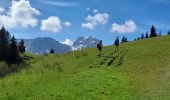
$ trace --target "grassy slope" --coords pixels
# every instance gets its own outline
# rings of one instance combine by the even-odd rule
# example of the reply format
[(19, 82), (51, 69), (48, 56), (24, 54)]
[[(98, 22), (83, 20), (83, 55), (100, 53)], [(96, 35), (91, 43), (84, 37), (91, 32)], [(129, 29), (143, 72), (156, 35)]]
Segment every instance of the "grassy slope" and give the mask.
[(161, 37), (129, 43), (121, 45), (120, 51), (116, 53), (112, 53), (112, 47), (104, 47), (103, 56), (100, 58), (97, 57), (97, 49), (88, 49), (81, 51), (77, 51), (58, 56), (54, 55), (44, 56), (40, 56), (28, 54), (29, 56), (33, 56), (35, 58), (26, 62), (31, 64), (30, 68), (24, 69), (19, 72), (11, 74), (5, 77), (0, 79), (0, 99), (19, 100), (79, 100), (131, 100), (142, 100), (146, 99), (159, 100), (161, 99), (168, 100), (170, 99), (170, 64), (169, 60), (170, 56), (170, 35), (165, 37)]

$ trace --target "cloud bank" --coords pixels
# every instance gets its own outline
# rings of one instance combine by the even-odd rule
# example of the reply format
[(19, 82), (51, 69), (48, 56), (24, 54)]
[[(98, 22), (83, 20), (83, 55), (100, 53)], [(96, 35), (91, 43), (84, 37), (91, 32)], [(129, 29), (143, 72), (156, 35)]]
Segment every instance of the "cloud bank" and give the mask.
[(68, 27), (70, 27), (72, 24), (71, 23), (67, 21), (63, 23), (61, 21), (59, 17), (55, 16), (50, 16), (49, 18), (42, 20), (41, 21), (41, 28), (39, 28), (43, 31), (46, 31), (55, 33), (60, 32), (63, 27), (63, 26)]
[(118, 23), (113, 23), (110, 31), (112, 32), (125, 33), (131, 33), (135, 32), (137, 28), (136, 23), (132, 20), (127, 20), (129, 21), (125, 21), (125, 23), (121, 25), (117, 24)]
[(52, 16), (47, 19), (41, 21), (41, 30), (44, 31), (57, 32), (59, 32), (62, 28), (61, 22), (59, 18), (55, 16)]
[(10, 28), (15, 28), (20, 27), (22, 28), (33, 27), (37, 26), (38, 21), (35, 17), (38, 15), (40, 15), (40, 12), (36, 9), (31, 6), (29, 1), (27, 0), (21, 0), (17, 1), (13, 0), (12, 3), (12, 4), (8, 11), (4, 11), (4, 9), (1, 9), (1, 12), (6, 12), (2, 14), (0, 14), (0, 26), (4, 25), (5, 27)]
[(88, 15), (86, 19), (86, 22), (84, 23), (82, 23), (81, 27), (82, 25), (82, 28), (92, 29), (91, 30), (95, 28), (95, 27), (99, 25), (103, 25), (107, 23), (109, 18), (109, 15), (106, 13), (98, 13), (93, 16), (89, 15)]
[(67, 39), (62, 43), (70, 46), (72, 46), (73, 45), (73, 41), (69, 39)]
[(70, 27), (72, 24), (70, 22), (66, 21), (64, 24), (65, 27)]

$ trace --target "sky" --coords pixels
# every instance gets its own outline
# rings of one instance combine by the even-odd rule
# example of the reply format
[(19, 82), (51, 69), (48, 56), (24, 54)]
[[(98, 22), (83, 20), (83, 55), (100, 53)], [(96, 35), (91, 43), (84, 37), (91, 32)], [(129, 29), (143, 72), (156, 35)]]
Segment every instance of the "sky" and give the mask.
[(128, 40), (132, 40), (137, 37), (141, 36), (141, 33), (145, 33), (150, 30), (151, 26), (154, 25), (158, 32), (166, 33), (170, 28), (170, 0), (0, 0), (0, 24), (1, 28), (4, 25), (7, 30), (18, 38), (28, 39), (32, 39), (38, 37), (51, 37), (63, 43), (70, 45), (79, 37), (83, 37), (90, 36), (103, 40), (104, 45), (113, 45), (114, 40), (118, 35), (120, 37), (124, 36), (128, 38)]

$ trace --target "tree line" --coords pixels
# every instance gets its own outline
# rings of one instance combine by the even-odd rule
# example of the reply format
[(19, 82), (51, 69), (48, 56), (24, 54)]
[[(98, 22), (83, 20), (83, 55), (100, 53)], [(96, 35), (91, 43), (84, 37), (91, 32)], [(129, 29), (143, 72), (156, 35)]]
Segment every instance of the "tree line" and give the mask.
[(4, 26), (0, 29), (0, 61), (4, 61), (8, 64), (17, 64), (21, 63), (22, 60), (21, 55), (22, 54), (26, 53), (25, 52), (25, 47), (23, 38), (18, 44), (17, 41), (14, 35), (11, 37), (10, 33), (6, 30)]
[[(144, 33), (146, 34), (142, 33), (140, 37), (135, 38), (134, 41), (141, 40), (141, 39), (145, 39), (155, 37), (162, 36), (161, 30), (159, 33), (158, 33), (154, 25), (153, 24), (150, 30), (150, 34), (149, 32)], [(121, 42), (122, 43), (128, 42), (127, 38), (124, 36), (123, 35)], [(167, 35), (170, 35), (170, 29), (167, 33)]]
[[(147, 31), (144, 35), (144, 33), (141, 34), (141, 37), (138, 37), (134, 39), (134, 41), (144, 39), (155, 37), (162, 36), (161, 30), (159, 33), (158, 33), (154, 25), (153, 24), (150, 30), (150, 35)], [(170, 35), (170, 29), (167, 33), (167, 35)]]

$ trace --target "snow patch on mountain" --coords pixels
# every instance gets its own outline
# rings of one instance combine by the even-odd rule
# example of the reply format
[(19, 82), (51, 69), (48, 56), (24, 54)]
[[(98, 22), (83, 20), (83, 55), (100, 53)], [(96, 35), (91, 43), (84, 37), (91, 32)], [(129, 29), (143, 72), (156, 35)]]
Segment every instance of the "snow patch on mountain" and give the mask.
[[(48, 52), (52, 49), (54, 49), (55, 53), (63, 53), (76, 50), (80, 50), (84, 48), (91, 48), (96, 47), (96, 46), (99, 41), (99, 40), (90, 36), (86, 37), (81, 37), (77, 38), (77, 40), (73, 43), (72, 47), (71, 45), (66, 45), (65, 43), (61, 43), (52, 38), (48, 37), (40, 37), (33, 39), (24, 39), (25, 44), (26, 48), (26, 51), (29, 52), (37, 54), (39, 54), (50, 53)], [(19, 42), (22, 39), (18, 39)]]
[(80, 50), (84, 48), (91, 48), (96, 47), (96, 46), (99, 41), (99, 40), (90, 36), (86, 36), (88, 37), (79, 37), (73, 44), (73, 45), (72, 49), (75, 50)]

